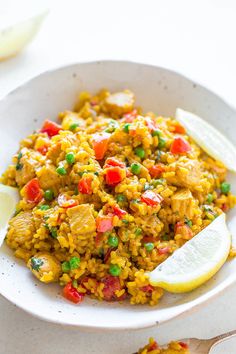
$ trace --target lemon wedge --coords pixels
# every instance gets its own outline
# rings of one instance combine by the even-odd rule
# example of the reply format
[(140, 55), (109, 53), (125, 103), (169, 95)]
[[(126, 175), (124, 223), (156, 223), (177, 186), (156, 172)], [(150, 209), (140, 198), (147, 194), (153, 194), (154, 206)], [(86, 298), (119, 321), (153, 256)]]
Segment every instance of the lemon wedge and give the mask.
[(187, 132), (196, 142), (200, 147), (212, 157), (220, 161), (230, 170), (236, 172), (236, 149), (232, 143), (220, 132), (211, 125), (201, 118), (194, 114), (183, 110), (177, 107), (176, 114), (176, 119), (185, 127)]
[(0, 221), (0, 247), (5, 237), (6, 232), (9, 220), (13, 214), (15, 210), (16, 204), (18, 203), (19, 199), (19, 194), (17, 189), (15, 188), (0, 184), (0, 216), (1, 214)]
[(152, 272), (148, 273), (149, 279), (151, 285), (158, 286), (170, 292), (177, 293), (188, 292), (200, 286), (208, 280), (220, 269), (227, 259), (230, 250), (231, 242), (231, 236), (225, 221), (225, 215), (224, 213), (219, 216), (209, 225), (189, 241), (185, 243), (182, 247), (175, 251), (174, 254), (154, 269)]

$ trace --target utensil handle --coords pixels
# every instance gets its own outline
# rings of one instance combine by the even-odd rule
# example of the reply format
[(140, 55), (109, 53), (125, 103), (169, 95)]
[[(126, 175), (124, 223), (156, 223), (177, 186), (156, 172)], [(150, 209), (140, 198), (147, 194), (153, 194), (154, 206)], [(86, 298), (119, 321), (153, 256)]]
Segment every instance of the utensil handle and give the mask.
[(212, 346), (212, 348), (216, 345), (229, 339), (230, 338), (232, 338), (236, 336), (236, 330), (235, 330), (228, 332), (221, 335), (217, 336), (213, 338), (214, 342)]

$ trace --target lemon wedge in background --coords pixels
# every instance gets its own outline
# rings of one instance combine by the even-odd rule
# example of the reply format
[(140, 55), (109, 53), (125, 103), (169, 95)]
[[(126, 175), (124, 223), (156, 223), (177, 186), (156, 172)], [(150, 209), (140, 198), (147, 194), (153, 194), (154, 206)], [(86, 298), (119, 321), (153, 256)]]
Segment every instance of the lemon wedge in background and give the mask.
[(176, 119), (185, 127), (187, 132), (196, 142), (200, 147), (212, 157), (220, 161), (230, 170), (236, 172), (236, 149), (232, 143), (221, 133), (211, 125), (201, 118), (194, 114), (183, 110), (177, 107), (176, 114)]
[(149, 279), (151, 285), (158, 286), (170, 292), (179, 293), (190, 291), (201, 285), (211, 278), (221, 267), (225, 262), (229, 254), (231, 243), (231, 236), (225, 221), (225, 215), (224, 213), (219, 216), (209, 225), (193, 238), (187, 242), (180, 248), (174, 252), (174, 254), (154, 269), (152, 272), (148, 273)]
[(17, 204), (19, 200), (19, 196), (18, 189), (1, 184), (0, 185), (0, 247), (4, 240), (9, 220), (13, 214), (15, 210)]

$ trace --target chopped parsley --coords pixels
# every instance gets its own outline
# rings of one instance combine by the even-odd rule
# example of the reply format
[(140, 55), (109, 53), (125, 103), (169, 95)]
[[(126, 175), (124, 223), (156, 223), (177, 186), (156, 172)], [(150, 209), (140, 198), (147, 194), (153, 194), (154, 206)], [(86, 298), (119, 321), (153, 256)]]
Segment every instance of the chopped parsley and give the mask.
[(44, 263), (41, 259), (34, 257), (32, 258), (31, 259), (31, 268), (34, 270), (39, 271), (40, 268)]

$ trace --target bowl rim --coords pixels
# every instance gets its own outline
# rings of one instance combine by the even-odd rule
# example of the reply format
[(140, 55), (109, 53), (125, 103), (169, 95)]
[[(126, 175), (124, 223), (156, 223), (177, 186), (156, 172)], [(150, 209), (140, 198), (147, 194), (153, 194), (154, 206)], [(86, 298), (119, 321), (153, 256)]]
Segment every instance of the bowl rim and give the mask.
[[(184, 317), (207, 305), (211, 299), (214, 299), (236, 282), (236, 273), (229, 276), (229, 277), (205, 294), (201, 295), (195, 299), (190, 301), (186, 304), (175, 306), (178, 308), (173, 315), (166, 316), (163, 320), (156, 321), (152, 319), (144, 318), (142, 320), (136, 321), (127, 326), (123, 324), (103, 325), (99, 325), (99, 323), (90, 325), (84, 324), (73, 324), (66, 320), (61, 319), (53, 319), (44, 314), (38, 314), (33, 312), (20, 302), (15, 301), (10, 294), (9, 296), (0, 290), (0, 293), (4, 298), (29, 314), (44, 321), (74, 328), (79, 328), (83, 330), (88, 330), (99, 331), (104, 330), (108, 331), (127, 330), (135, 330), (148, 328), (160, 325), (161, 324), (166, 323), (178, 317)], [(235, 111), (234, 106), (226, 101), (226, 100), (204, 85), (188, 77), (177, 71), (161, 66), (128, 60), (118, 60), (102, 59), (100, 60), (91, 60), (79, 62), (73, 62), (51, 68), (41, 72), (27, 79), (16, 87), (0, 97), (0, 104), (10, 96), (16, 93), (42, 76), (46, 76), (54, 73), (78, 66), (88, 65), (113, 64), (111, 63), (120, 64), (137, 65), (139, 66), (152, 68), (153, 70), (158, 69), (168, 72), (181, 78), (197, 86), (213, 96), (223, 104), (233, 111)]]

